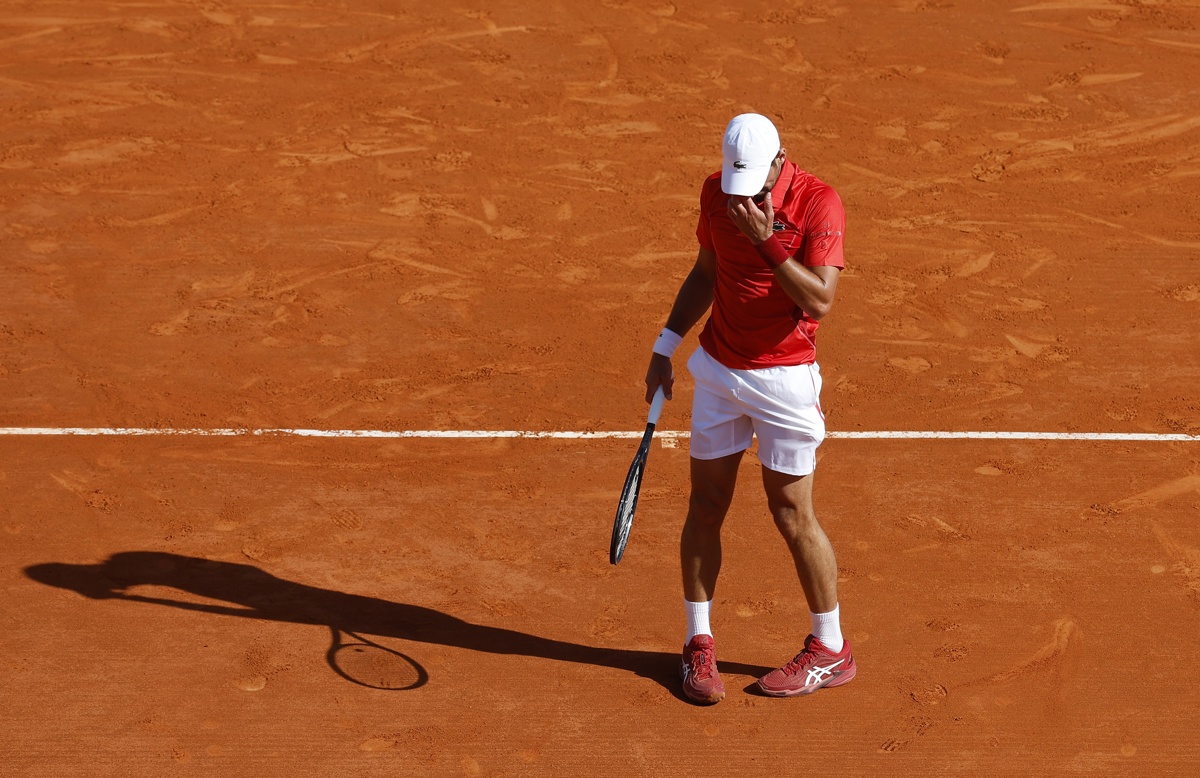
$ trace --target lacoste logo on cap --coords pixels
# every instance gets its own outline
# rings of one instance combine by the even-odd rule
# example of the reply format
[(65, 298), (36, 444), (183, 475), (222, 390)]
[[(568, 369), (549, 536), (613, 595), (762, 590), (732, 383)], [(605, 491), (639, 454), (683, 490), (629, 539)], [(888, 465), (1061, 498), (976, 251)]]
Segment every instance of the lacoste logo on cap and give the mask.
[(747, 164), (743, 162), (738, 161), (733, 163), (735, 168), (741, 170), (747, 168)]

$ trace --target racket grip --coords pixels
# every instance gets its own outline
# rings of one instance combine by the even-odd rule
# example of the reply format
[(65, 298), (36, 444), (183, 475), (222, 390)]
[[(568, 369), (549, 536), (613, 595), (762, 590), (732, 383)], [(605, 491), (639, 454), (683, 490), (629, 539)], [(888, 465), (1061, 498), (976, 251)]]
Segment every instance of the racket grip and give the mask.
[(657, 424), (664, 406), (665, 396), (663, 387), (660, 385), (657, 389), (651, 403), (648, 418), (648, 424), (653, 426)]

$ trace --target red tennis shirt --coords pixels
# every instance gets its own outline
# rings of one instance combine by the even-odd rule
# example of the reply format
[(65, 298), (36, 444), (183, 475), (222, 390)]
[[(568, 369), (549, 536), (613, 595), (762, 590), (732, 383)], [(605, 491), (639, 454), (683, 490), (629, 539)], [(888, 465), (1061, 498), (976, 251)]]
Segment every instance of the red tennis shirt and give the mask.
[[(716, 277), (712, 311), (699, 338), (702, 346), (715, 360), (732, 369), (752, 369), (813, 363), (816, 358), (815, 336), (819, 323), (805, 314), (776, 282), (772, 271), (759, 255), (755, 247), (727, 215), (729, 196), (721, 191), (721, 175), (719, 170), (703, 182), (697, 236), (701, 246), (716, 253)], [(845, 211), (836, 190), (786, 159), (779, 177), (771, 192), (775, 213), (775, 234), (790, 254), (806, 266), (844, 267), (843, 250)]]

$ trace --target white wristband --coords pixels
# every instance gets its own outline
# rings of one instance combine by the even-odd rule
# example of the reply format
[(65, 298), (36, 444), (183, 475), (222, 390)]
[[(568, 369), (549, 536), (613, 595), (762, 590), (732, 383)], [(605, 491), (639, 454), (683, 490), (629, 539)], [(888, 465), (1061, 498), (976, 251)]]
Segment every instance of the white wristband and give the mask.
[(664, 328), (657, 339), (652, 350), (656, 354), (671, 358), (683, 339), (682, 336), (667, 328)]

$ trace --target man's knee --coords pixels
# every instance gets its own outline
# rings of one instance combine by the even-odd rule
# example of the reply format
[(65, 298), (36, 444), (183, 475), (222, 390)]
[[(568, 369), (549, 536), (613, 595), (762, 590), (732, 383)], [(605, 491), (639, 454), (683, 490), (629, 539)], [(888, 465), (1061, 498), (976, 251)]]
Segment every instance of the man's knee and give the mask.
[(718, 528), (723, 522), (732, 502), (732, 491), (727, 492), (710, 484), (706, 484), (698, 488), (693, 488), (690, 497), (688, 519), (689, 523), (708, 528)]
[(812, 503), (812, 474), (796, 476), (770, 470), (764, 467), (763, 472), (763, 479), (769, 508), (779, 531), (787, 538), (803, 539), (819, 532), (819, 528)]
[(771, 500), (770, 508), (776, 527), (785, 537), (791, 539), (803, 540), (816, 534), (820, 528), (811, 504), (805, 504), (782, 500)]

